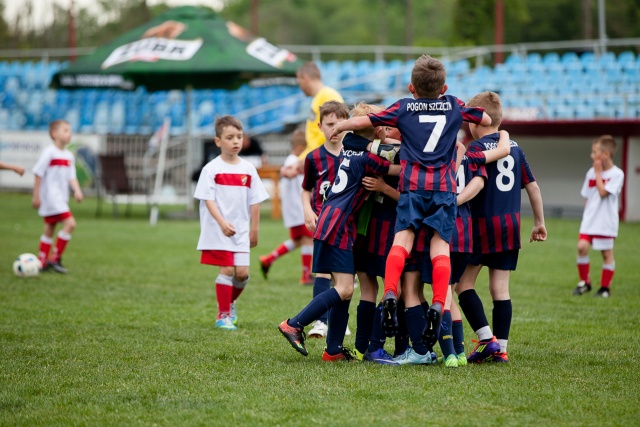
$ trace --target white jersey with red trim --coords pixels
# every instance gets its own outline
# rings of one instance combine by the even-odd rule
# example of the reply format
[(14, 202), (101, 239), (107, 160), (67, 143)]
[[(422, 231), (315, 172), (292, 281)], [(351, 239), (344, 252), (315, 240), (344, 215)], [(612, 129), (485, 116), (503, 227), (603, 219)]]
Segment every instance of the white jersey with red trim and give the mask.
[(585, 234), (595, 236), (602, 236), (617, 237), (619, 225), (619, 195), (621, 192), (624, 181), (624, 173), (621, 169), (614, 165), (611, 169), (603, 170), (601, 174), (604, 184), (605, 189), (609, 194), (604, 198), (600, 196), (596, 183), (596, 175), (593, 167), (588, 170), (582, 187), (581, 196), (587, 199), (580, 228), (580, 234)]
[[(281, 201), (283, 221), (286, 228), (296, 227), (304, 224), (304, 214), (301, 195), (302, 189), (303, 175), (299, 174), (292, 178), (281, 178), (279, 182), (279, 189), (281, 197)], [(285, 160), (284, 167), (296, 165), (299, 160), (297, 156), (290, 154)]]
[[(261, 202), (269, 198), (268, 194), (254, 166), (246, 160), (239, 158), (239, 162), (235, 164), (226, 163), (220, 155), (203, 167), (193, 198), (200, 199), (200, 217), (201, 231), (197, 247), (198, 250), (223, 250), (233, 252), (249, 252), (250, 246), (250, 223), (251, 219), (250, 206)], [(234, 225), (236, 233), (231, 238), (224, 235), (221, 228), (209, 211), (206, 205), (206, 200), (214, 200), (224, 219)]]
[(32, 170), (33, 174), (41, 178), (41, 182), (39, 192), (41, 204), (38, 210), (38, 214), (43, 217), (69, 212), (70, 181), (76, 179), (75, 159), (73, 153), (66, 148), (60, 149), (52, 143), (44, 149)]

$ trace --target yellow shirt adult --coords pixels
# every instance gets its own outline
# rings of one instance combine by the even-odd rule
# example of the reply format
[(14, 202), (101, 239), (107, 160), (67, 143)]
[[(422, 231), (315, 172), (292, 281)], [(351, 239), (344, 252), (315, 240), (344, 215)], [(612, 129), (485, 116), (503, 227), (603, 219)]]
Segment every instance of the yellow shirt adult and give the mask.
[(333, 101), (344, 102), (342, 96), (334, 89), (327, 86), (323, 86), (312, 99), (309, 115), (306, 121), (305, 136), (307, 144), (307, 147), (299, 157), (300, 159), (304, 159), (308, 153), (322, 145), (325, 141), (324, 135), (318, 125), (320, 118), (319, 108), (326, 102)]

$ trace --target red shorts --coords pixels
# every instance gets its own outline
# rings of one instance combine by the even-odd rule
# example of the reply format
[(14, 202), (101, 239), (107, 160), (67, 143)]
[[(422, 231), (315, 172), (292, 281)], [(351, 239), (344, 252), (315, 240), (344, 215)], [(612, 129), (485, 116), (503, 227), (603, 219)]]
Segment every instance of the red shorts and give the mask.
[(45, 223), (48, 224), (56, 224), (63, 221), (68, 218), (72, 217), (72, 213), (69, 211), (60, 214), (49, 216), (47, 216), (43, 218)]
[(201, 250), (201, 264), (206, 264), (224, 267), (243, 266), (249, 266), (249, 253), (239, 252), (235, 252), (220, 250)]
[(585, 240), (589, 242), (594, 250), (608, 250), (613, 249), (615, 238), (611, 236), (591, 235), (581, 233), (579, 236), (579, 240)]
[(313, 234), (307, 228), (304, 224), (301, 225), (289, 228), (290, 234), (290, 238), (295, 241), (296, 240), (303, 237), (313, 237)]

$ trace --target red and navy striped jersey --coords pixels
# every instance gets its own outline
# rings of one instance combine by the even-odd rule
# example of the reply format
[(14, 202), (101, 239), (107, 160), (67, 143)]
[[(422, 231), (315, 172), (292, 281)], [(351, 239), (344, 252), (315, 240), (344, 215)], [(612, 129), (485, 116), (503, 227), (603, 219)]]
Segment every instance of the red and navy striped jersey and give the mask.
[[(395, 233), (395, 229), (397, 201), (387, 196), (377, 193), (369, 195), (374, 198), (374, 201), (368, 227), (364, 250), (368, 253), (386, 257), (392, 246)], [(397, 188), (399, 180), (396, 176), (385, 176), (384, 181), (393, 188)]]
[(335, 180), (340, 162), (342, 159), (342, 152), (339, 157), (334, 155), (330, 152), (322, 145), (308, 154), (305, 159), (302, 188), (311, 192), (311, 196), (312, 208), (318, 216), (322, 208), (323, 203), (327, 196), (327, 192)]
[(417, 99), (405, 98), (398, 101), (380, 113), (368, 115), (374, 126), (390, 126), (398, 128), (402, 138), (402, 148), (399, 153), (402, 169), (399, 191), (426, 190), (448, 192), (456, 192), (455, 169), (456, 145), (457, 134), (463, 121), (479, 123), (482, 119), (484, 109), (465, 107), (462, 101), (451, 95), (444, 95), (437, 99)]
[[(473, 200), (471, 206), (473, 225), (474, 253), (489, 253), (500, 252), (520, 248), (520, 225), (521, 191), (526, 184), (536, 180), (530, 168), (523, 151), (516, 142), (512, 141), (509, 155), (492, 163), (486, 164), (487, 176), (487, 181), (484, 188)], [(473, 142), (469, 146), (467, 152), (474, 153), (491, 149), (496, 147), (499, 140), (499, 133), (493, 133)], [(484, 159), (469, 156), (469, 161), (475, 161), (484, 163)]]
[(318, 218), (314, 239), (320, 240), (344, 250), (352, 251), (357, 231), (356, 219), (354, 214), (360, 209), (370, 192), (363, 187), (361, 183), (363, 177), (368, 174), (387, 174), (390, 165), (388, 161), (367, 152), (359, 152), (345, 151), (343, 159), (338, 171), (338, 175), (330, 191), (327, 199)]
[[(473, 253), (473, 239), (471, 207), (473, 200), (457, 206), (457, 212), (455, 230), (450, 242), (450, 252)], [(485, 157), (483, 152), (468, 153), (478, 161), (470, 162), (466, 154), (463, 158), (462, 162), (458, 169), (456, 176), (457, 180), (457, 193), (460, 194), (468, 183), (476, 176), (480, 176), (487, 180), (487, 172), (485, 167), (480, 161)]]

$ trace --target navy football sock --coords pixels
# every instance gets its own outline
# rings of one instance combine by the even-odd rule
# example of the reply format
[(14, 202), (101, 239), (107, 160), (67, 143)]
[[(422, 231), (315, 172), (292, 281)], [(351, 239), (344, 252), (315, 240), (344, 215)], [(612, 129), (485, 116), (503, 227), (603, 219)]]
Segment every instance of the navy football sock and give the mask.
[(462, 320), (452, 321), (453, 343), (456, 354), (465, 353), (464, 342), (464, 330)]
[(402, 299), (399, 299), (397, 307), (398, 333), (395, 338), (395, 350), (394, 354), (399, 355), (405, 352), (405, 351), (409, 345), (409, 338), (406, 319), (406, 312), (404, 302)]
[[(331, 289), (330, 287), (331, 279), (327, 278), (317, 277), (314, 279), (313, 292), (313, 298), (317, 297), (320, 294)], [(319, 320), (326, 324), (327, 322), (328, 314), (325, 310), (325, 312), (318, 314), (317, 320)], [(311, 321), (316, 320), (314, 319)]]
[(470, 325), (475, 332), (482, 328), (489, 325), (488, 321), (486, 317), (482, 303), (479, 297), (474, 289), (470, 289), (461, 293), (458, 298), (459, 305)]
[(428, 311), (430, 307), (429, 303), (426, 301), (421, 303), (421, 306), (426, 317)]
[(415, 352), (421, 355), (426, 354), (429, 350), (422, 340), (422, 335), (426, 326), (426, 322), (422, 306), (418, 305), (419, 306), (412, 307), (405, 310), (406, 322), (409, 336), (411, 340), (412, 346)]
[(306, 326), (315, 320), (323, 313), (325, 313), (334, 306), (342, 301), (340, 296), (335, 289), (329, 289), (329, 290), (318, 295), (299, 313), (288, 321), (289, 325), (297, 328)]
[(374, 314), (373, 327), (371, 336), (369, 344), (367, 349), (370, 353), (378, 349), (383, 348), (386, 340), (386, 338), (382, 330), (382, 312), (383, 308), (381, 302), (376, 308)]
[(439, 337), (438, 336), (438, 341), (444, 357), (446, 358), (448, 356), (455, 353), (454, 345), (453, 342), (451, 313), (449, 310), (445, 310), (442, 316), (442, 318)]
[(512, 318), (512, 305), (511, 300), (502, 300), (500, 301), (493, 301), (492, 319), (493, 325), (493, 330), (496, 338), (499, 339), (508, 340)]
[(332, 307), (329, 313), (329, 325), (326, 342), (327, 346), (326, 350), (329, 355), (335, 355), (340, 353), (344, 339), (346, 328), (348, 324), (350, 299), (349, 300), (345, 300), (338, 303)]
[(355, 348), (361, 353), (365, 352), (369, 344), (369, 340), (371, 339), (376, 307), (375, 303), (368, 301), (360, 300), (357, 309), (357, 325), (355, 337)]

